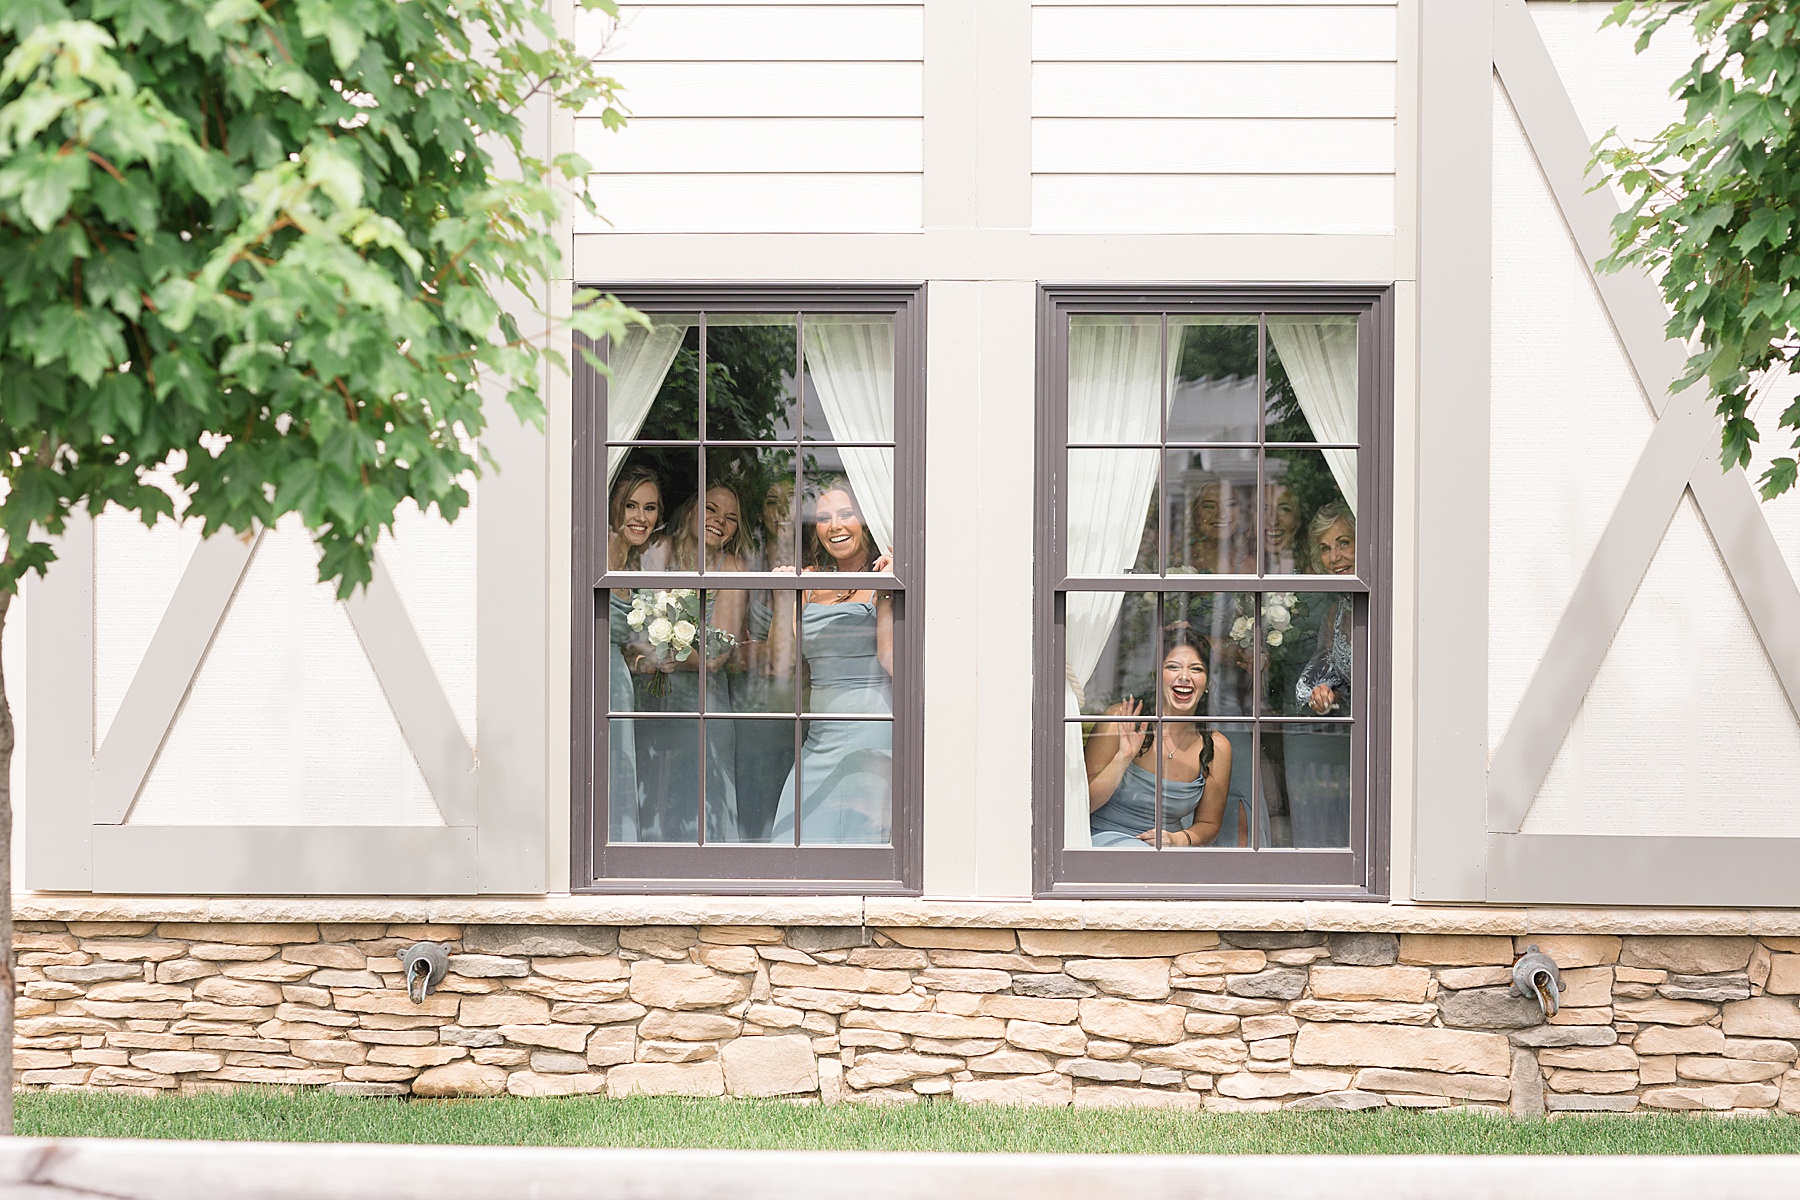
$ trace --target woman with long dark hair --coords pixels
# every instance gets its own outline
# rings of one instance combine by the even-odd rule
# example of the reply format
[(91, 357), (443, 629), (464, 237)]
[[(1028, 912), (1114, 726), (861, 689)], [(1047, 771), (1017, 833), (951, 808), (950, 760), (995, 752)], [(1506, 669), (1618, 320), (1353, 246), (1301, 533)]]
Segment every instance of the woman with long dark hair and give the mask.
[[(1086, 746), (1092, 844), (1096, 847), (1149, 849), (1156, 841), (1156, 797), (1159, 762), (1162, 785), (1162, 844), (1174, 847), (1208, 846), (1221, 831), (1231, 774), (1232, 746), (1223, 733), (1198, 724), (1161, 725), (1133, 719), (1145, 714), (1142, 701), (1130, 696), (1106, 709), (1106, 717), (1125, 719), (1098, 723)], [(1160, 685), (1162, 716), (1179, 718), (1197, 716), (1209, 682), (1210, 642), (1183, 625), (1166, 630)]]
[[(874, 716), (892, 714), (893, 612), (891, 592), (829, 586), (829, 572), (883, 572), (890, 568), (890, 558), (878, 550), (847, 481), (834, 475), (817, 483), (805, 573), (816, 586), (800, 594), (800, 652), (810, 683), (809, 711)], [(807, 844), (882, 844), (891, 836), (892, 778), (892, 722), (885, 720), (857, 721), (814, 718), (808, 723), (796, 774), (790, 774), (776, 807), (770, 841), (792, 841), (798, 812), (801, 840)], [(784, 627), (778, 610), (774, 629)]]

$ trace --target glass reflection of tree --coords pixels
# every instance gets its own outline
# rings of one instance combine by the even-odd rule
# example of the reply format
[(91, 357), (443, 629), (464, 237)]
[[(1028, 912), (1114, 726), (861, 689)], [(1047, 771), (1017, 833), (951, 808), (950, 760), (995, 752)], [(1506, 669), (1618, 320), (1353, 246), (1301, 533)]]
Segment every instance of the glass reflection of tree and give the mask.
[[(1302, 526), (1322, 504), (1341, 499), (1339, 488), (1322, 455), (1314, 451), (1290, 452), (1280, 455), (1281, 473), (1277, 476), (1273, 459), (1269, 464), (1268, 475), (1271, 482), (1279, 481), (1290, 489), (1301, 516)], [(1265, 440), (1269, 442), (1313, 442), (1316, 438), (1304, 414), (1289, 376), (1275, 353), (1267, 354), (1265, 389)]]
[[(707, 331), (706, 378), (707, 440), (792, 443), (796, 410), (792, 388), (796, 356), (796, 329), (791, 325), (710, 326)], [(699, 413), (693, 401), (701, 367), (697, 331), (691, 331), (673, 362), (638, 437), (644, 440), (696, 440), (699, 436)], [(739, 494), (747, 518), (757, 520), (771, 485), (793, 476), (792, 453), (740, 450), (715, 452), (708, 460), (708, 478), (727, 480)], [(697, 462), (691, 450), (645, 448), (633, 452), (661, 474), (671, 509), (696, 489)], [(809, 476), (818, 474), (811, 454), (805, 462)]]

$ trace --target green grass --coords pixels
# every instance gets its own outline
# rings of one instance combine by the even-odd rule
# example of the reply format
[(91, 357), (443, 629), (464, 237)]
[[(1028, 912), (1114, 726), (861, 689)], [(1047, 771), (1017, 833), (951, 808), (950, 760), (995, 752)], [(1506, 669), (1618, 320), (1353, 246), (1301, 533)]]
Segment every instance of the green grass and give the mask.
[(1800, 1154), (1800, 1117), (1736, 1119), (1668, 1114), (1526, 1121), (1479, 1113), (1407, 1112), (1220, 1115), (1131, 1110), (1010, 1110), (939, 1102), (901, 1107), (817, 1107), (775, 1102), (659, 1098), (424, 1101), (359, 1099), (270, 1089), (182, 1098), (144, 1098), (80, 1092), (19, 1094), (16, 1125), (21, 1135), (562, 1146), (985, 1152), (1423, 1154)]

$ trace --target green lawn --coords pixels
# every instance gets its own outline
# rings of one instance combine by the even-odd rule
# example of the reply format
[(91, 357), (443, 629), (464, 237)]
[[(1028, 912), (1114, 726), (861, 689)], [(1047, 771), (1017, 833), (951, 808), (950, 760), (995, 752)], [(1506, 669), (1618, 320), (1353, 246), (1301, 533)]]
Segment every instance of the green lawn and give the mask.
[(267, 1090), (195, 1097), (146, 1099), (80, 1092), (19, 1094), (16, 1126), (22, 1135), (621, 1147), (1124, 1153), (1618, 1153), (1800, 1153), (1800, 1117), (1740, 1119), (1677, 1115), (1588, 1117), (1524, 1122), (1487, 1114), (1410, 1112), (1219, 1115), (1120, 1110), (1008, 1110), (940, 1102), (895, 1108), (803, 1106), (779, 1102), (663, 1099), (400, 1101), (333, 1097), (317, 1092)]

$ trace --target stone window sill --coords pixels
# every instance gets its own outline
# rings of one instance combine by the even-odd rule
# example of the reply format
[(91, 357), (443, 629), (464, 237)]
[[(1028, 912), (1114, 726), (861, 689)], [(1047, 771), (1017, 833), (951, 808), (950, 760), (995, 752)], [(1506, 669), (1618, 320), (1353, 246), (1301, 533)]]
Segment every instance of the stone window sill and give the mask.
[(509, 898), (274, 898), (97, 896), (81, 894), (23, 893), (13, 897), (16, 921), (141, 921), (253, 923), (378, 921), (429, 924), (663, 925), (783, 925), (1140, 930), (1268, 930), (1509, 935), (1603, 933), (1616, 934), (1800, 936), (1800, 910), (1754, 910), (1448, 906), (1310, 901), (981, 901), (898, 899), (879, 897), (553, 896)]

